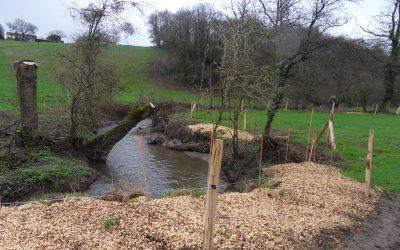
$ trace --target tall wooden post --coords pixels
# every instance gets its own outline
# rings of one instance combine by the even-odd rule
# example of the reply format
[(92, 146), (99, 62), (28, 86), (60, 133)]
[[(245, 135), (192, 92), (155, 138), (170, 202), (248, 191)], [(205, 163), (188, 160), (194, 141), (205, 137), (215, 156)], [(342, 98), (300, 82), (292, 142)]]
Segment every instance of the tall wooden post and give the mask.
[(289, 100), (286, 100), (285, 109), (286, 112), (288, 108)]
[(314, 112), (314, 108), (313, 106), (311, 113), (309, 126), (308, 137), (307, 142), (307, 146), (305, 159), (307, 162), (308, 157), (308, 153), (310, 140), (312, 130), (313, 120)]
[(312, 158), (313, 152), (315, 149), (318, 138), (316, 132), (315, 134), (314, 132), (313, 137), (310, 148), (310, 152), (308, 158), (308, 162), (311, 162)]
[(329, 137), (329, 141), (331, 145), (331, 146), (335, 151), (336, 149), (336, 142), (334, 133), (333, 122), (332, 120), (329, 120), (328, 129)]
[(193, 113), (196, 108), (196, 102), (192, 102), (191, 105), (191, 118), (193, 118)]
[(287, 140), (287, 144), (285, 156), (285, 163), (287, 163), (288, 157), (289, 146), (290, 138), (291, 131), (289, 127), (288, 131)]
[(243, 130), (246, 130), (247, 116), (247, 110), (244, 110), (244, 115), (243, 126)]
[[(335, 102), (332, 102), (332, 105), (329, 119), (328, 123), (327, 138), (327, 143), (331, 145), (332, 147), (332, 148), (336, 149), (336, 145), (334, 140), (334, 136), (333, 125), (334, 118)], [(339, 106), (340, 108), (340, 103)]]
[(334, 121), (334, 113), (335, 107), (335, 103), (333, 100), (330, 114), (330, 120)]
[(37, 71), (38, 65), (33, 61), (24, 60), (13, 63), (13, 65), (16, 70), (16, 74), (18, 90), (20, 99), (21, 119), (21, 146), (28, 146), (34, 143), (38, 136), (38, 118), (37, 95)]
[(260, 144), (259, 161), (259, 169), (258, 184), (259, 188), (261, 185), (261, 176), (262, 166), (263, 150), (264, 138), (265, 137), (261, 136)]
[(378, 108), (379, 104), (376, 104), (374, 113), (376, 116)]
[(368, 147), (368, 151), (366, 163), (365, 178), (365, 193), (366, 197), (370, 197), (371, 179), (372, 159), (373, 153), (374, 135), (374, 130), (370, 130)]
[(220, 173), (222, 159), (223, 153), (223, 140), (219, 139), (215, 139), (213, 143), (212, 152), (209, 171), (208, 178), (208, 182), (207, 197), (206, 206), (205, 223), (203, 245), (203, 249), (209, 250), (213, 249), (214, 227), (214, 221), (216, 213), (218, 192), (218, 188)]

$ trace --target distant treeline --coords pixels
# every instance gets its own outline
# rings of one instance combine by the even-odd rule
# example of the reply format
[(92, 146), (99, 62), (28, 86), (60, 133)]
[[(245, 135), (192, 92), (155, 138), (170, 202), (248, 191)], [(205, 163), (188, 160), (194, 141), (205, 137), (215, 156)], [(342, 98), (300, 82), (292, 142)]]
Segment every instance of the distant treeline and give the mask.
[[(308, 105), (325, 105), (329, 103), (330, 97), (335, 96), (340, 104), (351, 106), (358, 105), (364, 109), (381, 101), (384, 94), (384, 88), (382, 82), (382, 73), (387, 54), (383, 48), (361, 39), (353, 39), (345, 37), (338, 37), (321, 32), (320, 42), (321, 46), (309, 59), (295, 65), (291, 72), (285, 92), (285, 97), (293, 108), (304, 108)], [(149, 22), (152, 41), (156, 47), (163, 48), (168, 52), (166, 57), (154, 63), (152, 69), (153, 74), (167, 81), (178, 82), (194, 88), (204, 93), (212, 93), (212, 89), (218, 88), (219, 78), (219, 69), (224, 51), (221, 35), (230, 23), (229, 18), (216, 10), (211, 5), (201, 4), (189, 9), (180, 9), (175, 14), (168, 11), (156, 12), (150, 16)], [(263, 29), (259, 36), (265, 35), (270, 28), (271, 30), (265, 42), (256, 46), (258, 51), (257, 63), (264, 67), (274, 68), (285, 54), (290, 54), (294, 48), (298, 47), (306, 28), (293, 26), (276, 33), (277, 27), (266, 27), (260, 22), (254, 21), (252, 29)], [(400, 85), (397, 80), (396, 85), (395, 96), (392, 101), (393, 105), (400, 100)], [(261, 41), (255, 37), (254, 41), (250, 38), (248, 42)], [(251, 36), (257, 36), (257, 32), (253, 32)]]

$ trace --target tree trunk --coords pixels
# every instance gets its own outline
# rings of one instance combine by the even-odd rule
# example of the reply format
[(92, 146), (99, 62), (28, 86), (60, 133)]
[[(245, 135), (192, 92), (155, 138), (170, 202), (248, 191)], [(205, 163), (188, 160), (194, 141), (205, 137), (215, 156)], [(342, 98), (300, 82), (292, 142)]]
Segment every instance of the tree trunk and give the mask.
[(104, 161), (107, 155), (112, 148), (114, 144), (120, 140), (138, 123), (142, 120), (150, 115), (154, 112), (155, 106), (151, 103), (144, 105), (137, 105), (133, 107), (121, 122), (113, 129), (107, 132), (96, 137), (85, 145), (85, 149), (87, 157), (91, 160), (96, 161)]
[[(278, 73), (278, 78), (276, 81), (276, 93), (273, 98), (271, 103), (267, 109), (267, 121), (264, 130), (264, 136), (263, 134), (264, 139), (266, 139), (270, 137), (270, 132), (272, 123), (276, 113), (281, 105), (284, 97), (284, 91), (289, 72), (290, 66), (285, 63), (283, 63), (279, 66)], [(266, 141), (268, 140), (263, 140)]]
[(386, 65), (385, 66), (383, 83), (385, 90), (384, 96), (381, 103), (380, 108), (380, 112), (387, 112), (389, 109), (388, 105), (389, 101), (393, 99), (394, 93), (394, 87), (396, 78), (396, 74), (392, 66), (388, 64)]
[(385, 89), (385, 93), (382, 101), (380, 107), (380, 111), (383, 112), (388, 112), (389, 108), (388, 105), (389, 101), (393, 100), (394, 94), (394, 89), (396, 78), (397, 73), (398, 75), (398, 71), (396, 68), (398, 64), (399, 54), (400, 56), (399, 34), (398, 34), (392, 38), (391, 45), (391, 49), (389, 58), (384, 68), (384, 75), (383, 84)]
[(16, 70), (16, 75), (19, 95), (20, 99), (21, 119), (21, 146), (31, 146), (35, 144), (38, 137), (38, 120), (37, 97), (37, 71), (38, 65), (34, 62), (25, 60), (16, 62), (13, 65)]

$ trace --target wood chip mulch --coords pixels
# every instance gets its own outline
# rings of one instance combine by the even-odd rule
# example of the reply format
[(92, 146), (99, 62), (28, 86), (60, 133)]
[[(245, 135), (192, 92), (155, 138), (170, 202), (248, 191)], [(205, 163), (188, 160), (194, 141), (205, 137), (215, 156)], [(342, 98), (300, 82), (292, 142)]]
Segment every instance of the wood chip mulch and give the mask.
[[(143, 197), (128, 203), (110, 202), (87, 198), (71, 198), (59, 203), (47, 204), (33, 203), (16, 207), (0, 207), (0, 249), (140, 249), (147, 248), (154, 249), (201, 248), (204, 222), (205, 197), (182, 196), (148, 201)], [(274, 189), (261, 188), (248, 193), (227, 193), (219, 196), (216, 226), (215, 246), (219, 248), (239, 248), (254, 249), (267, 248), (272, 249), (293, 248), (313, 245), (321, 231), (332, 231), (342, 228), (350, 228), (360, 219), (372, 211), (374, 203), (378, 200), (379, 192), (372, 191), (372, 198), (366, 199), (364, 195), (364, 184), (341, 176), (338, 169), (311, 163), (274, 165), (266, 171), (273, 173), (272, 183), (281, 183)], [(104, 223), (109, 219), (117, 220), (119, 223), (107, 230)]]
[[(188, 125), (187, 128), (193, 132), (206, 133), (210, 134), (213, 130), (214, 128), (214, 124), (206, 123), (198, 123), (200, 124)], [(218, 138), (227, 139), (231, 139), (234, 132), (235, 131), (231, 128), (220, 125), (219, 125), (217, 129), (217, 136)], [(246, 131), (240, 130), (238, 130), (238, 136), (239, 140), (245, 140), (250, 141), (254, 140), (255, 136)]]

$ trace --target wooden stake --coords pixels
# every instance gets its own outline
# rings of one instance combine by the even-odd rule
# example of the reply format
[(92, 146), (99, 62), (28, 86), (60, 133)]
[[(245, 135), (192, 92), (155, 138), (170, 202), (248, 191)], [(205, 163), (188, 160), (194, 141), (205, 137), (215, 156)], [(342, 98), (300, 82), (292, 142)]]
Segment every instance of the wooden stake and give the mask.
[(336, 144), (334, 132), (333, 123), (330, 119), (329, 122), (328, 128), (329, 134), (329, 139), (331, 146), (335, 151), (336, 149)]
[(312, 141), (311, 145), (310, 150), (308, 161), (309, 162), (311, 162), (312, 157), (315, 146), (318, 139), (317, 138), (317, 134), (315, 133), (314, 132)]
[(191, 105), (191, 119), (193, 117), (193, 113), (196, 107), (196, 102), (192, 102)]
[(330, 116), (330, 120), (332, 120), (333, 122), (334, 118), (334, 114), (335, 106), (335, 102), (332, 102), (332, 104)]
[(365, 177), (365, 194), (367, 198), (370, 197), (371, 182), (371, 178), (372, 160), (373, 153), (374, 135), (374, 130), (370, 130), (368, 147), (368, 151), (366, 164)]
[(396, 112), (396, 115), (399, 115), (400, 113), (400, 104)]
[(376, 104), (374, 115), (375, 114), (376, 116), (378, 108), (379, 104)]
[(216, 213), (217, 204), (218, 188), (220, 173), (223, 151), (223, 140), (219, 139), (215, 139), (213, 144), (212, 153), (208, 178), (208, 182), (207, 197), (206, 206), (205, 223), (203, 245), (203, 249), (209, 250), (213, 249), (214, 227), (214, 221)]
[(311, 133), (312, 129), (313, 122), (314, 108), (313, 106), (311, 113), (310, 120), (308, 135), (307, 143), (307, 147), (305, 159), (307, 160), (308, 156), (308, 148), (309, 150), (308, 146), (310, 142)]
[(285, 163), (287, 163), (288, 155), (289, 147), (290, 135), (291, 131), (289, 127), (288, 131), (287, 140), (287, 144), (285, 158)]
[(260, 143), (259, 163), (259, 188), (261, 185), (261, 174), (262, 164), (263, 148), (264, 138), (262, 135)]
[(288, 108), (288, 106), (289, 100), (286, 100), (285, 109), (286, 112)]
[(244, 110), (244, 117), (243, 126), (243, 130), (246, 130), (247, 116), (247, 110)]
[(317, 142), (320, 138), (321, 138), (325, 131), (328, 127), (329, 123), (329, 121), (327, 121), (324, 126), (323, 128), (318, 135), (316, 139)]

